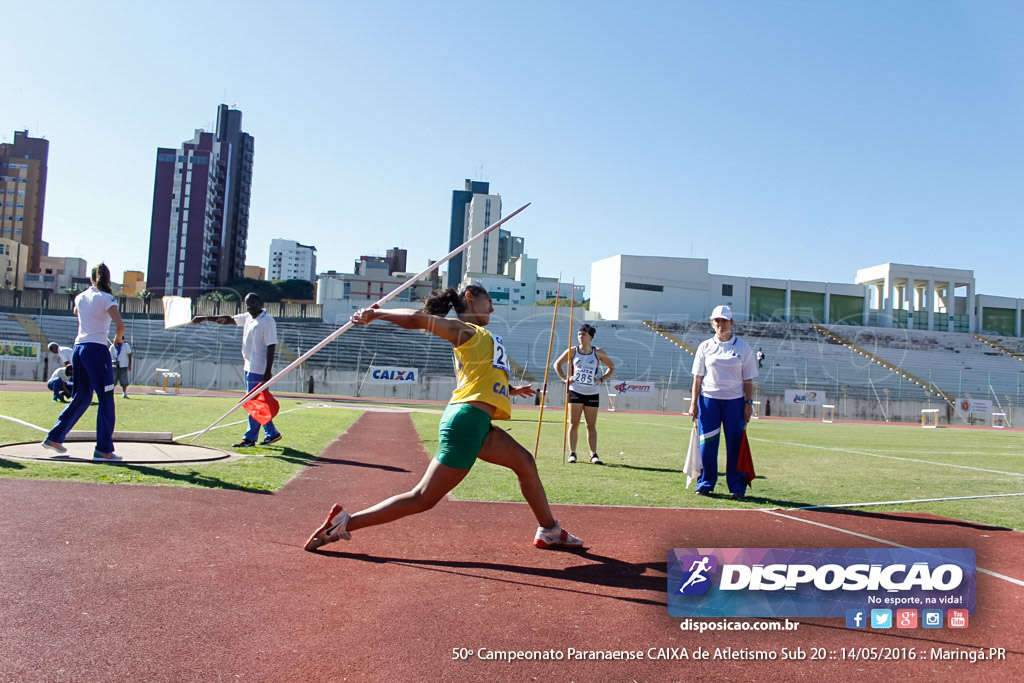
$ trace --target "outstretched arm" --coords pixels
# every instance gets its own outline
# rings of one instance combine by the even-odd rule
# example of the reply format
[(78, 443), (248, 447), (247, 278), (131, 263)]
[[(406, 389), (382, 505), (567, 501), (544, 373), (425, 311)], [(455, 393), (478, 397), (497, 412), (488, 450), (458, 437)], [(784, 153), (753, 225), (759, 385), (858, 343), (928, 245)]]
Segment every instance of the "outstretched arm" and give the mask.
[(413, 309), (392, 309), (362, 308), (352, 315), (351, 320), (355, 325), (366, 325), (376, 320), (381, 320), (395, 324), (405, 329), (422, 329), (450, 342), (454, 346), (459, 346), (469, 340), (475, 332), (473, 328), (460, 320), (452, 318), (445, 318)]
[(196, 324), (204, 322), (214, 322), (223, 325), (236, 325), (233, 316), (223, 315), (217, 316), (194, 316), (191, 321), (191, 324)]

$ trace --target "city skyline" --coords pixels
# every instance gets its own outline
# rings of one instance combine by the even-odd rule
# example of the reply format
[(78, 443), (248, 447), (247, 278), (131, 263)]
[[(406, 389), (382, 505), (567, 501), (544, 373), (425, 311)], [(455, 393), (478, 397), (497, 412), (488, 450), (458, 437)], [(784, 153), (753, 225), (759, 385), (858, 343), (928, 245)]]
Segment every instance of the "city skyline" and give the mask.
[[(283, 16), (270, 3), (183, 4), (189, 31), (163, 39), (166, 19), (157, 8), (101, 2), (85, 7), (46, 2), (8, 8), (12, 25), (47, 23), (47, 33), (12, 32), (11, 48), (34, 57), (10, 72), (0, 123), (0, 142), (22, 130), (51, 141), (44, 236), (54, 254), (107, 262), (114, 272), (145, 270), (156, 146), (183, 139), (182, 131), (213, 128), (212, 109), (223, 101), (245, 112), (247, 131), (258, 137), (247, 264), (262, 266), (271, 239), (296, 237), (318, 247), (319, 268), (343, 270), (358, 256), (404, 247), (414, 272), (445, 253), (453, 190), (466, 178), (491, 183), (508, 208), (533, 202), (510, 226), (544, 273), (589, 284), (591, 263), (619, 253), (707, 258), (716, 272), (852, 283), (858, 269), (886, 262), (974, 269), (980, 293), (1022, 297), (1014, 256), (1021, 246), (1024, 49), (1016, 38), (1024, 24), (1024, 8), (1014, 3), (933, 2), (923, 6), (781, 2), (769, 3), (656, 3), (644, 14), (612, 3), (477, 7), (464, 3), (353, 5), (310, 2)], [(207, 46), (223, 41), (233, 58), (211, 64)], [(225, 36), (224, 25), (239, 25), (241, 32)]]

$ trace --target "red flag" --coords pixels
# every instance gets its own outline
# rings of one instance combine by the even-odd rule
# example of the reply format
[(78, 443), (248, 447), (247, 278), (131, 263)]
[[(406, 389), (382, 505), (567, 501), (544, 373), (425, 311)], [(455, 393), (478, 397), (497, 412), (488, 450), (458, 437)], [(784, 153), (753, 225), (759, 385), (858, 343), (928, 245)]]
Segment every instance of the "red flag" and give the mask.
[(280, 407), (278, 401), (272, 396), (268, 390), (264, 390), (242, 405), (250, 416), (260, 424), (265, 425), (270, 422), (278, 414)]
[(752, 459), (751, 451), (748, 442), (746, 430), (744, 429), (742, 435), (742, 439), (737, 464), (737, 469), (746, 476), (746, 482), (747, 486), (751, 486), (753, 481), (756, 477)]

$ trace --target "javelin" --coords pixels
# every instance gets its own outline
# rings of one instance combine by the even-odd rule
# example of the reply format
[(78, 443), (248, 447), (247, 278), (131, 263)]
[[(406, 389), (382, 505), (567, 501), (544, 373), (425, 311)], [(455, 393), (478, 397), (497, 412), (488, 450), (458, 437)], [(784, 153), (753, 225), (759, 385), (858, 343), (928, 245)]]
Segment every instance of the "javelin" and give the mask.
[(570, 294), (569, 344), (568, 361), (566, 370), (565, 393), (565, 412), (563, 428), (563, 464), (565, 464), (565, 453), (570, 410), (569, 397), (569, 390), (572, 373), (573, 326), (575, 281), (573, 278)]
[[(353, 326), (354, 322), (350, 320), (343, 325), (291, 363), (265, 383), (259, 385), (248, 393), (226, 413), (191, 439), (190, 444), (200, 437), (230, 415), (238, 406), (243, 404), (275, 383), (328, 344)], [(373, 303), (370, 308), (378, 308), (466, 249), (472, 244), (521, 212), (531, 204), (527, 203), (503, 218), (492, 224), (479, 233), (471, 237), (448, 254), (405, 282), (400, 286)]]
[(540, 412), (539, 414), (535, 447), (533, 454), (534, 459), (536, 460), (539, 448), (539, 442), (548, 386), (549, 371), (551, 366), (551, 357), (557, 314), (560, 292), (560, 284), (561, 272), (556, 290), (556, 296), (550, 334), (549, 335), (549, 346), (547, 354), (547, 360), (545, 368), (543, 387), (541, 395)]

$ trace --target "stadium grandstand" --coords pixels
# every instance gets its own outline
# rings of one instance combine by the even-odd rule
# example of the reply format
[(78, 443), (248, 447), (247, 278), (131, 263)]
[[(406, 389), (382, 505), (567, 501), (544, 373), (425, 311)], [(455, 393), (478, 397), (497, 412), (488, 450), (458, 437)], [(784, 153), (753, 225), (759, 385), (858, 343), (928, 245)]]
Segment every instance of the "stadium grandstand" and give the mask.
[[(1015, 418), (1024, 380), (1024, 339), (947, 332), (808, 323), (740, 321), (734, 332), (767, 356), (755, 384), (762, 415), (771, 403), (774, 415), (821, 415), (805, 407), (784, 405), (785, 390), (820, 391), (848, 419), (916, 421), (922, 408), (942, 408), (943, 421), (957, 421), (953, 401), (963, 396), (992, 400), (994, 408)], [(314, 394), (444, 400), (455, 384), (450, 346), (435, 336), (378, 323), (380, 329), (353, 328), (328, 344), (280, 383), (279, 391), (308, 394), (312, 377)], [(616, 401), (619, 409), (684, 411), (692, 380), (692, 350), (712, 333), (707, 321), (621, 321), (589, 321), (597, 327), (595, 343), (606, 351), (616, 365), (615, 381), (653, 383), (655, 396)], [(133, 384), (154, 387), (160, 370), (178, 373), (184, 387), (202, 390), (238, 389), (241, 385), (240, 328), (217, 325), (195, 325), (164, 330), (162, 319), (126, 316), (126, 337), (134, 352)], [(538, 306), (532, 316), (511, 321), (495, 316), (489, 328), (502, 337), (513, 360), (514, 380), (531, 382), (539, 389), (547, 357), (552, 309)], [(46, 362), (45, 344), (50, 341), (71, 346), (78, 327), (74, 316), (0, 313), (0, 340), (40, 342)], [(280, 320), (277, 371), (334, 332), (335, 326), (317, 321)], [(419, 382), (409, 386), (381, 385), (367, 379), (371, 367), (415, 368)], [(42, 361), (37, 368), (6, 362), (3, 379), (46, 379)], [(565, 349), (570, 339), (567, 311), (559, 311), (553, 357)], [(549, 404), (560, 405), (564, 394), (552, 374)]]

